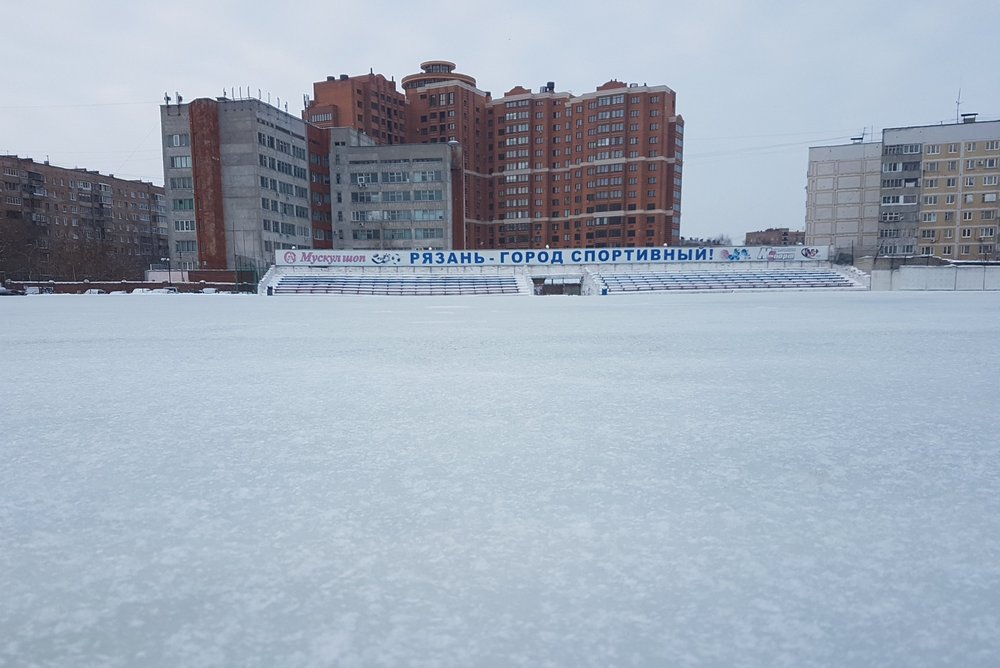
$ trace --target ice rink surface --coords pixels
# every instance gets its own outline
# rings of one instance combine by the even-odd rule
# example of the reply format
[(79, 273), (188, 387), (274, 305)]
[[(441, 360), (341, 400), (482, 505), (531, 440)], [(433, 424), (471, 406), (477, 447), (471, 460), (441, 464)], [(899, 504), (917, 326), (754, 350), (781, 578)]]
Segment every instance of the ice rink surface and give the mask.
[(1000, 654), (1000, 293), (837, 293), (676, 294), (603, 298), (457, 297), (43, 296), (0, 299), (0, 666), (997, 666)]

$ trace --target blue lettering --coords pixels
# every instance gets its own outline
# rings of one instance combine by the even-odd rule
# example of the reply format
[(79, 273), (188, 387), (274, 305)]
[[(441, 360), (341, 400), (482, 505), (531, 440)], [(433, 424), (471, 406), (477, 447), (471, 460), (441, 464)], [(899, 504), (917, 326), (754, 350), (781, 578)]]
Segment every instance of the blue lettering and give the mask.
[(473, 253), (461, 253), (459, 256), (459, 262), (464, 265), (467, 264), (471, 264), (473, 261)]
[(423, 257), (422, 264), (433, 264), (433, 254), (429, 252), (425, 252), (427, 253), (423, 253)]
[(679, 261), (687, 261), (691, 259), (691, 252), (686, 250), (678, 250), (677, 256)]
[[(661, 259), (661, 252), (659, 248), (655, 248), (650, 251), (650, 262), (659, 262)], [(673, 250), (670, 250), (671, 258), (673, 254)]]
[(485, 262), (485, 258), (479, 254), (477, 251), (474, 255), (474, 260), (475, 264), (482, 264)]
[(695, 251), (694, 254), (694, 260), (701, 261), (708, 260), (708, 249), (701, 248)]
[(631, 262), (633, 258), (632, 257), (635, 251), (632, 249), (627, 249), (624, 251), (625, 257), (627, 262)]
[(582, 258), (582, 252), (578, 250), (572, 250), (570, 257), (572, 263), (580, 263)]
[(592, 250), (585, 250), (584, 253), (584, 263), (594, 262), (596, 258), (596, 253)]
[(536, 254), (532, 251), (526, 251), (524, 255), (525, 255), (525, 264), (530, 264), (534, 258)]
[(603, 250), (598, 251), (597, 256), (598, 261), (603, 262), (607, 262), (610, 257), (610, 252), (602, 249)]
[(447, 259), (447, 263), (450, 264), (457, 264), (458, 262), (458, 256), (453, 252), (452, 252), (448, 254)]
[(504, 264), (506, 261), (506, 256), (510, 254), (506, 251), (501, 251), (500, 254), (500, 264)]
[(637, 262), (641, 262), (648, 261), (648, 254), (650, 252), (646, 249), (641, 249), (636, 251), (636, 255), (635, 260)]
[(444, 253), (442, 252), (439, 252), (435, 253), (435, 260), (436, 264), (445, 264), (446, 258)]
[(419, 261), (420, 254), (419, 252), (411, 252), (410, 255), (410, 264), (415, 264)]
[(539, 263), (546, 264), (549, 262), (549, 253), (546, 251), (541, 251), (537, 253), (537, 260)]
[(510, 253), (512, 263), (518, 264), (522, 263), (524, 258), (524, 254), (518, 251)]
[(623, 254), (621, 250), (616, 249), (612, 251), (611, 256), (612, 262), (616, 262), (621, 258), (622, 254)]
[(563, 255), (562, 251), (553, 251), (552, 256), (552, 264), (564, 264), (563, 259)]

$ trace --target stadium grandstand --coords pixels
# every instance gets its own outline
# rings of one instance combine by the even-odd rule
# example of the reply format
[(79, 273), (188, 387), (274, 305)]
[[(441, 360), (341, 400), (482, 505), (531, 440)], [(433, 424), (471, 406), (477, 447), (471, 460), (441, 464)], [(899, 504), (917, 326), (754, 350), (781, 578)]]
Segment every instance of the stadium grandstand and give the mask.
[(829, 262), (827, 248), (797, 247), (668, 248), (589, 249), (457, 252), (444, 251), (278, 250), (275, 263), (259, 283), (259, 294), (274, 296), (327, 294), (334, 295), (533, 295), (563, 294), (612, 296), (643, 292), (773, 290), (858, 290), (867, 288), (863, 274), (840, 270)]

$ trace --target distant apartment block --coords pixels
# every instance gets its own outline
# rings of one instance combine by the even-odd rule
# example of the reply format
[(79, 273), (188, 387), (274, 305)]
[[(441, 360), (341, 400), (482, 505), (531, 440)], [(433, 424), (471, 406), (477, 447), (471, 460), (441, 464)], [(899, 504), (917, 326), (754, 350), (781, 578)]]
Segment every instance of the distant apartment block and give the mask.
[(2, 155), (0, 159), (2, 194), (0, 201), (0, 273), (9, 279), (38, 280), (73, 280), (141, 277), (150, 264), (158, 263), (167, 251), (163, 189), (147, 182), (123, 179), (80, 168), (65, 168), (11, 155)]
[(800, 245), (804, 243), (805, 232), (801, 231), (794, 231), (787, 228), (770, 228), (760, 231), (748, 232), (745, 236), (744, 244), (750, 246), (775, 246)]
[(931, 255), (954, 260), (997, 260), (998, 256), (997, 222), (1000, 210), (1000, 121), (978, 122), (970, 115), (962, 123), (884, 129), (881, 143), (811, 148), (807, 190), (806, 244), (831, 244), (841, 251), (853, 247), (856, 254), (891, 256)]

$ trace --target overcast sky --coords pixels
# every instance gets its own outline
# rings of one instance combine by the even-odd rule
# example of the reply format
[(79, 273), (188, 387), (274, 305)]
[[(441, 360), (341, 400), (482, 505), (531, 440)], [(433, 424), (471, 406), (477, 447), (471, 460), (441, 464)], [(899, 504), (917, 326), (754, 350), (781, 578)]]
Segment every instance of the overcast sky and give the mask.
[(681, 234), (702, 238), (724, 232), (741, 244), (745, 232), (772, 226), (803, 229), (808, 146), (849, 142), (849, 137), (897, 126), (954, 122), (960, 88), (962, 112), (978, 112), (980, 120), (1000, 120), (1000, 2), (936, 1), (745, 2), (718, 0), (679, 3), (663, 0), (462, 2), (451, 0), (339, 2), (335, 1), (148, 1), (38, 0), (6, 4), (3, 9), (5, 66), (0, 74), (0, 152), (163, 184), (158, 109), (165, 91), (180, 91), (186, 101), (241, 87), (288, 102), (288, 112), (300, 114), (303, 95), (327, 75), (381, 73), (398, 81), (428, 59), (448, 59), (496, 97), (518, 84), (534, 89), (553, 80), (557, 90), (583, 94), (611, 79), (672, 87), (686, 125)]

